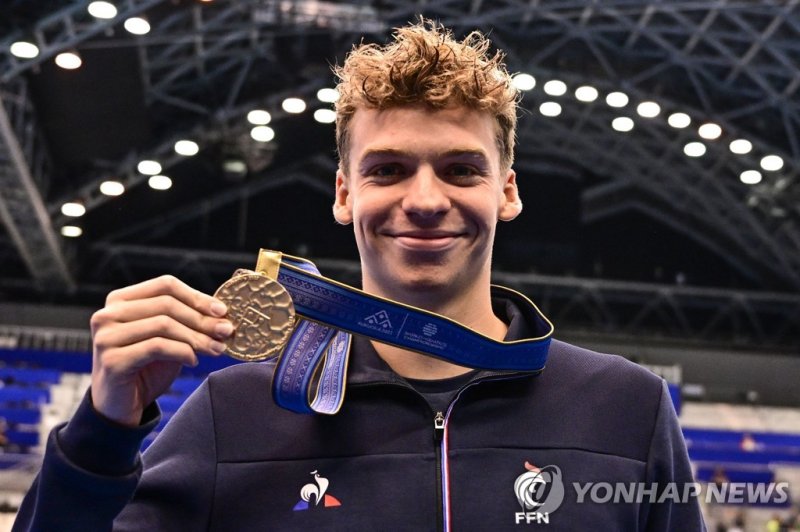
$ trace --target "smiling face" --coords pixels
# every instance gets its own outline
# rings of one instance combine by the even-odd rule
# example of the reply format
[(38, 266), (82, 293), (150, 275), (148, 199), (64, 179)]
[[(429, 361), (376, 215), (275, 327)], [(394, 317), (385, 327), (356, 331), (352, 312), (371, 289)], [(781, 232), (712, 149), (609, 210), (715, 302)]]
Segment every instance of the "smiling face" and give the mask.
[(425, 106), (405, 106), (383, 110), (358, 109), (349, 125), (350, 145), (346, 176), (341, 169), (337, 174), (334, 214), (337, 222), (353, 225), (362, 265), (363, 287), (368, 292), (414, 304), (442, 298), (468, 298), (482, 290), (488, 293), (492, 247), (497, 220), (512, 220), (521, 210), (514, 171), (502, 169), (496, 139), (496, 122), (488, 113), (459, 107), (433, 110)]

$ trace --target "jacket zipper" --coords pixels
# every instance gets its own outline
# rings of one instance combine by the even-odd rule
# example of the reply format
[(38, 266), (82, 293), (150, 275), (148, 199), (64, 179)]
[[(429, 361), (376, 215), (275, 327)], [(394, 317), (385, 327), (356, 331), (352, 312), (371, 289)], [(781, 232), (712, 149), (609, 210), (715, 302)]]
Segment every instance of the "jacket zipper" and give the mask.
[(444, 456), (443, 443), (445, 427), (445, 415), (440, 411), (435, 413), (434, 420), (434, 441), (437, 447), (436, 452), (436, 473), (437, 495), (437, 530), (441, 532), (445, 530), (444, 501), (444, 487), (443, 483), (444, 479), (443, 471), (444, 461)]
[[(430, 412), (434, 414), (434, 427), (433, 438), (435, 447), (436, 467), (437, 520), (437, 531), (442, 532), (445, 530), (444, 503), (444, 482), (443, 469), (444, 465), (443, 456), (444, 452), (443, 449), (444, 435), (446, 423), (446, 416), (442, 411), (434, 412), (425, 398), (412, 386), (407, 383), (399, 381), (390, 381), (377, 381), (359, 384), (352, 386), (357, 388), (381, 386), (385, 385), (396, 386), (407, 389), (411, 391), (424, 402)], [(448, 406), (448, 414), (452, 404)]]
[(509, 380), (529, 375), (527, 374), (515, 373), (511, 374), (505, 373), (490, 373), (470, 382), (460, 388), (448, 406), (446, 413), (437, 412), (434, 419), (435, 435), (441, 437), (438, 441), (439, 449), (437, 456), (438, 475), (441, 479), (439, 486), (440, 517), (437, 529), (444, 532), (450, 532), (450, 524), (451, 520), (449, 498), (449, 466), (447, 457), (449, 450), (447, 431), (447, 423), (455, 404), (460, 398), (465, 390), (478, 384), (490, 381)]
[[(434, 412), (434, 440), (436, 448), (436, 453), (437, 511), (437, 530), (441, 532), (450, 532), (449, 524), (450, 520), (449, 511), (449, 479), (447, 473), (448, 464), (446, 455), (448, 451), (447, 447), (446, 434), (447, 421), (452, 411), (454, 406), (465, 390), (473, 386), (487, 381), (508, 380), (528, 376), (532, 373), (490, 373), (468, 383), (460, 388), (444, 413), (440, 411)], [(383, 385), (396, 385), (411, 390), (427, 404), (430, 411), (433, 412), (429, 404), (419, 392), (409, 384), (396, 381), (378, 381), (359, 385), (355, 387), (369, 387)]]

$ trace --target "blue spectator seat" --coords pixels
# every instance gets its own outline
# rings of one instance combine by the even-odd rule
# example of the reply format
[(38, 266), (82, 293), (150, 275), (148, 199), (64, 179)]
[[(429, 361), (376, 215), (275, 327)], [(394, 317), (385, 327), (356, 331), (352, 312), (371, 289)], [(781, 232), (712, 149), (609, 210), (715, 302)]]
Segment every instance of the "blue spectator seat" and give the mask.
[(4, 407), (0, 406), (0, 419), (5, 420), (7, 424), (11, 425), (20, 424), (38, 424), (41, 419), (41, 414), (39, 408), (20, 408)]
[(10, 384), (18, 383), (29, 384), (39, 384), (46, 385), (55, 384), (60, 381), (61, 373), (58, 369), (29, 368), (23, 367), (0, 367), (0, 381)]
[(12, 386), (4, 386), (0, 387), (0, 405), (5, 405), (13, 403), (21, 404), (22, 403), (33, 403), (37, 404), (48, 403), (50, 396), (49, 390), (45, 388), (23, 387), (10, 385)]

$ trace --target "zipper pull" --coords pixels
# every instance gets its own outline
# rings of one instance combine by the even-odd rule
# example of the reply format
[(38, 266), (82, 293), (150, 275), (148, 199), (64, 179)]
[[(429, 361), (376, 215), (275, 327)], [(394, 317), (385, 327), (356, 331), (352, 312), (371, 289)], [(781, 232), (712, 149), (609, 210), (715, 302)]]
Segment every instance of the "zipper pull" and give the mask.
[(442, 441), (445, 427), (445, 418), (442, 412), (437, 412), (434, 419), (434, 437), (435, 441)]

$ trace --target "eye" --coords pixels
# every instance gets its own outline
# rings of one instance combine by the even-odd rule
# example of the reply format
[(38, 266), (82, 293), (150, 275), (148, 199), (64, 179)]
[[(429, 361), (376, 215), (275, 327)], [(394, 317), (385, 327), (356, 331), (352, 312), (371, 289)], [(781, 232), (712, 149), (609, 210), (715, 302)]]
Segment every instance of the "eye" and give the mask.
[(397, 164), (382, 164), (371, 169), (368, 174), (373, 177), (383, 180), (389, 180), (393, 178), (397, 178), (403, 176), (403, 169), (401, 165)]
[(476, 173), (477, 173), (475, 169), (467, 165), (455, 165), (450, 168), (450, 174), (456, 176), (462, 176), (462, 177), (474, 175)]
[(455, 164), (448, 167), (446, 173), (447, 178), (456, 184), (469, 184), (484, 174), (478, 169), (471, 165), (465, 164)]

